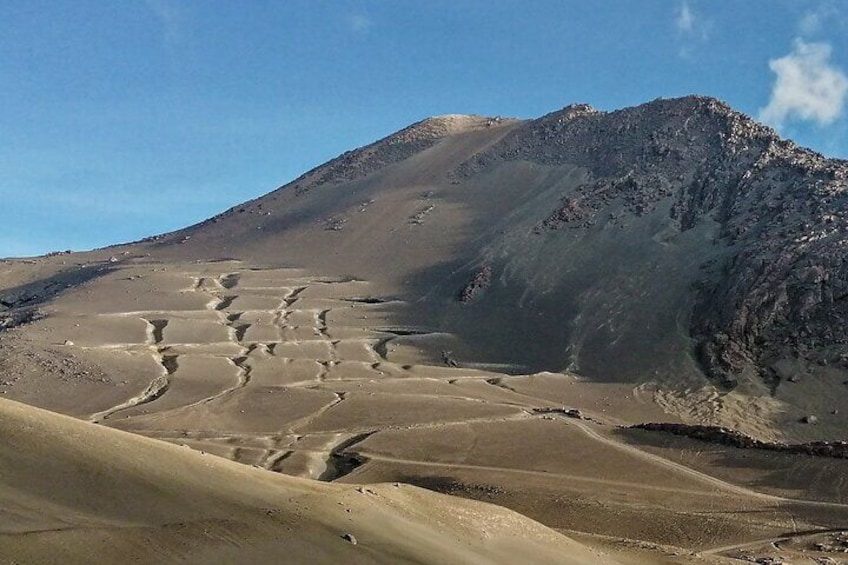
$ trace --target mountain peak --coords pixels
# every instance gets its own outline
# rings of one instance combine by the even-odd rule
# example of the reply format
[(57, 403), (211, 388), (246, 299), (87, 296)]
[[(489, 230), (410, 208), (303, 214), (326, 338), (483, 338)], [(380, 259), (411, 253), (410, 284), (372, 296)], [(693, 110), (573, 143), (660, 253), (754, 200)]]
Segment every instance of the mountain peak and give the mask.
[(573, 103), (564, 107), (560, 110), (549, 114), (549, 116), (555, 116), (561, 119), (571, 119), (584, 116), (596, 115), (602, 113), (589, 104), (585, 103)]
[(493, 117), (477, 115), (453, 114), (447, 114), (429, 117), (413, 124), (386, 138), (390, 143), (409, 142), (439, 139), (446, 136), (490, 127), (503, 123), (514, 122), (514, 119), (503, 118), (499, 116)]
[[(727, 103), (715, 97), (699, 95), (688, 95), (682, 97), (666, 99), (658, 99), (635, 108), (658, 112), (662, 115), (673, 116), (686, 116), (684, 126), (688, 126), (694, 117), (701, 131), (716, 133), (723, 139), (728, 147), (737, 148), (746, 147), (751, 139), (769, 143), (781, 141), (776, 132), (771, 128), (757, 121), (744, 113), (734, 109)], [(625, 112), (631, 109), (625, 109), (620, 112)], [(788, 145), (795, 145), (788, 141)]]

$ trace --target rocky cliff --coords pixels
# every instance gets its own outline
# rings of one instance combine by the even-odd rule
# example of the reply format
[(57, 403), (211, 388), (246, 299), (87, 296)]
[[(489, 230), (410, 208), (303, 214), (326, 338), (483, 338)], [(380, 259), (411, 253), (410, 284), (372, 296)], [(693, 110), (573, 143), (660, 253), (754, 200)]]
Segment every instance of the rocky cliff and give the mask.
[(697, 302), (691, 315), (690, 333), (707, 375), (729, 386), (738, 374), (753, 369), (770, 382), (777, 377), (770, 363), (789, 354), (821, 363), (845, 362), (848, 351), (848, 163), (824, 157), (778, 137), (775, 132), (712, 98), (690, 97), (673, 100), (660, 100), (635, 108), (604, 114), (584, 105), (569, 106), (517, 129), (495, 146), (463, 163), (454, 173), (466, 179), (503, 161), (520, 160), (547, 165), (579, 165), (591, 173), (585, 182), (537, 225), (537, 230), (585, 229), (610, 218), (609, 208), (617, 201), (624, 205), (616, 218), (645, 215), (668, 203), (667, 223), (681, 233), (701, 223), (716, 223), (714, 244), (724, 251), (705, 264), (696, 288)]

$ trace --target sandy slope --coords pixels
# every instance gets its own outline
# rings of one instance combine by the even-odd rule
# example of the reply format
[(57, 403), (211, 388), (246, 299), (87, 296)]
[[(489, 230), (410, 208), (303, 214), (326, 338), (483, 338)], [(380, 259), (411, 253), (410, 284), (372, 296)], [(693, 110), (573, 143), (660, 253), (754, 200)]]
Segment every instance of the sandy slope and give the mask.
[[(451, 498), (408, 486), (374, 485), (361, 489), (348, 485), (332, 485), (277, 475), (172, 445), (105, 428), (10, 401), (0, 401), (0, 556), (17, 563), (113, 563), (118, 555), (123, 562), (159, 563), (186, 560), (190, 562), (315, 563), (611, 563), (609, 559), (512, 512), (490, 505)], [(358, 542), (355, 546), (340, 537), (351, 532)]]
[[(423, 364), (421, 348), (450, 347), (453, 336), (419, 326), (395, 324), (395, 312), (405, 306), (404, 300), (380, 296), (369, 281), (319, 276), (298, 269), (262, 268), (238, 261), (169, 263), (131, 257), (94, 280), (69, 288), (40, 309), (47, 316), (0, 334), (0, 360), (6, 372), (0, 390), (4, 397), (175, 444), (167, 453), (196, 458), (183, 445), (205, 452), (204, 465), (216, 455), (244, 464), (238, 471), (265, 480), (257, 507), (266, 508), (269, 475), (250, 468), (341, 483), (410, 483), (438, 491), (503, 505), (562, 532), (581, 534), (593, 548), (598, 543), (626, 562), (669, 563), (721, 562), (716, 554), (691, 554), (776, 538), (803, 529), (832, 528), (843, 522), (845, 507), (810, 503), (784, 489), (785, 498), (763, 496), (732, 469), (706, 469), (694, 475), (679, 465), (626, 446), (614, 432), (618, 424), (671, 419), (650, 389), (617, 383), (596, 383), (560, 372), (518, 376), (471, 368)], [(92, 500), (110, 500), (111, 496), (70, 499), (59, 514), (36, 515), (20, 528), (80, 528), (74, 519), (112, 527), (116, 521), (143, 527), (120, 532), (145, 532), (159, 523), (181, 549), (194, 534), (173, 531), (173, 522), (214, 519), (235, 499), (256, 500), (232, 491), (236, 483), (251, 491), (252, 477), (212, 487), (213, 492), (182, 496), (212, 481), (167, 490), (184, 494), (159, 497), (156, 482), (138, 486), (130, 501), (155, 518), (140, 522), (137, 513), (114, 513), (128, 503), (122, 487), (118, 506), (111, 502), (91, 511)], [(249, 512), (224, 539), (248, 538), (253, 551), (267, 543), (267, 519)], [(22, 551), (53, 535), (60, 547), (75, 545), (68, 532), (17, 538)], [(838, 480), (848, 479), (844, 469), (813, 461), (805, 469), (818, 474), (838, 470)], [(564, 407), (579, 408), (588, 420), (575, 420), (555, 411)], [(94, 465), (111, 465), (112, 450), (97, 450)], [(76, 492), (99, 492), (103, 483), (80, 484)], [(309, 492), (334, 492), (314, 483)], [(159, 471), (169, 474), (173, 466), (166, 462)], [(81, 463), (63, 463), (62, 468), (79, 468)]]

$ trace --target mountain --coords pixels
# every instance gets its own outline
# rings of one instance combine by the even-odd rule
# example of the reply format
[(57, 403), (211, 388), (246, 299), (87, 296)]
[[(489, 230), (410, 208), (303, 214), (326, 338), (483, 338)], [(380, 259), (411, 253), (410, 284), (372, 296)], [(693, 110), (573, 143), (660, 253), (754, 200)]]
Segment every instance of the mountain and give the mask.
[(424, 120), (369, 146), (342, 155), (268, 195), (236, 207), (204, 223), (157, 239), (151, 250), (155, 256), (190, 258), (236, 257), (300, 266), (375, 281), (413, 304), (406, 316), (460, 337), (452, 348), (460, 361), (514, 366), (514, 370), (574, 370), (598, 380), (638, 380), (650, 377), (692, 383), (705, 376), (721, 387), (747, 386), (772, 392), (791, 375), (843, 367), (848, 357), (848, 283), (845, 218), (848, 165), (796, 146), (714, 98), (688, 96), (605, 113), (577, 104), (532, 121), (452, 115)]
[[(825, 562), (845, 546), (848, 468), (844, 465), (848, 368), (845, 253), (847, 164), (798, 147), (715, 99), (693, 96), (607, 112), (576, 104), (534, 120), (452, 115), (429, 118), (308, 172), (286, 186), (184, 230), (105, 249), (0, 262), (0, 553), (21, 562), (50, 562), (54, 553), (82, 563), (120, 551), (145, 562), (195, 560), (264, 562), (322, 552), (316, 561), (451, 562), (505, 561), (667, 563), (790, 562), (812, 558)], [(455, 497), (504, 506), (517, 514)], [(444, 499), (407, 484), (454, 496)]]

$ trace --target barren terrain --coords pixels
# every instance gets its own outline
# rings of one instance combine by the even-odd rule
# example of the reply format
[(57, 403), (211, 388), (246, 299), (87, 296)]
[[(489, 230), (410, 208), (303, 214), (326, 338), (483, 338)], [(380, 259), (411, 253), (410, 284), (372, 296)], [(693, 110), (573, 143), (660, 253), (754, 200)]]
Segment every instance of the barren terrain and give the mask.
[(91, 422), (132, 432), (277, 473), (339, 483), (403, 483), (506, 506), (604, 551), (610, 558), (676, 562), (710, 561), (716, 549), (743, 547), (796, 532), (839, 529), (848, 517), (841, 490), (806, 493), (809, 472), (825, 473), (831, 480), (846, 480), (848, 468), (839, 461), (807, 459), (805, 473), (787, 473), (778, 492), (760, 488), (744, 473), (717, 463), (684, 466), (676, 453), (692, 453), (697, 445), (666, 455), (636, 444), (619, 427), (635, 422), (673, 419), (645, 386), (593, 382), (563, 372), (523, 375), (424, 363), (427, 346), (450, 343), (450, 337), (425, 327), (392, 325), (393, 310), (403, 307), (402, 301), (377, 299), (367, 281), (315, 276), (298, 269), (249, 267), (237, 261), (161, 265), (143, 258), (128, 258), (95, 280), (67, 290), (42, 309), (45, 317), (3, 333), (4, 368), (20, 377), (3, 382), (3, 396)]
[[(0, 553), (19, 563), (107, 561), (116, 549), (143, 561), (275, 562), (282, 550), (295, 562), (711, 563), (759, 562), (838, 563), (848, 542), (848, 460), (739, 447), (628, 427), (651, 422), (721, 426), (767, 443), (845, 440), (847, 392), (839, 331), (821, 329), (838, 321), (839, 274), (817, 279), (821, 293), (810, 295), (818, 250), (798, 245), (777, 261), (791, 272), (783, 286), (740, 268), (742, 259), (765, 270), (777, 223), (797, 221), (798, 171), (784, 176), (783, 216), (758, 222), (742, 195), (763, 188), (742, 170), (774, 179), (759, 151), (782, 164), (800, 155), (794, 166), (815, 168), (820, 190), (836, 192), (842, 164), (809, 155), (708, 99), (665, 101), (606, 115), (578, 105), (531, 122), (454, 115), (427, 120), (312, 171), (284, 188), (184, 231), (110, 249), (0, 262), (0, 431)], [(842, 227), (814, 237), (819, 246), (838, 241)], [(614, 125), (620, 147), (597, 142)], [(721, 174), (708, 180), (704, 166), (721, 161)], [(649, 151), (636, 142), (653, 131), (657, 134)], [(724, 296), (737, 288), (739, 301), (704, 302)], [(841, 193), (818, 207), (839, 208)], [(722, 205), (713, 192), (734, 192)], [(727, 305), (746, 303), (744, 315)], [(787, 328), (804, 319), (803, 332)]]

